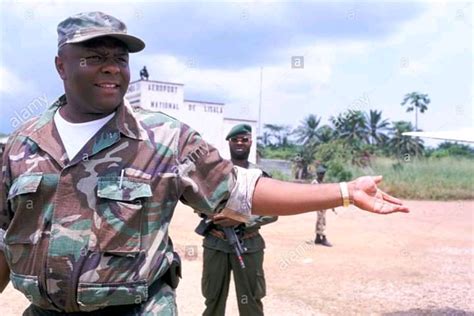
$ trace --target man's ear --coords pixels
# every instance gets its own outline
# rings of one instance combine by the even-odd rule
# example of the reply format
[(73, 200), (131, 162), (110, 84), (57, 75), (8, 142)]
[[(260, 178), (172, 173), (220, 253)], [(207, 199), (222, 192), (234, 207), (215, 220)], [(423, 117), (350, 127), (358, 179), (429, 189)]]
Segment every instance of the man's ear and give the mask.
[(60, 56), (56, 56), (55, 59), (55, 66), (58, 73), (62, 80), (66, 80), (66, 76), (65, 67), (63, 59), (64, 58)]

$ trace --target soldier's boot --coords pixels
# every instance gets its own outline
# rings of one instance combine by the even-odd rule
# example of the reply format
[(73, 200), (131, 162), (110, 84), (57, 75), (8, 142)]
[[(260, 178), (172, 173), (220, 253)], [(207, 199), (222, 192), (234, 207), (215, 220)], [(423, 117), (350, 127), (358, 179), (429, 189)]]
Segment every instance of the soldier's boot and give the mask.
[(315, 244), (319, 244), (328, 247), (332, 247), (332, 244), (327, 240), (326, 236), (321, 234), (318, 234), (316, 235)]

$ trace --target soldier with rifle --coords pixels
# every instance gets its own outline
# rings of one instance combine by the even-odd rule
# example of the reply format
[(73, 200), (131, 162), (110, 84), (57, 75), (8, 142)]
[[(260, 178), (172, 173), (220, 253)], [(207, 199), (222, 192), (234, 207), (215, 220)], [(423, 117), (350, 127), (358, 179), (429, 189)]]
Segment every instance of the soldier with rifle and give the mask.
[[(265, 242), (259, 232), (260, 226), (271, 223), (278, 219), (274, 216), (252, 216), (250, 222), (246, 224), (242, 224), (230, 219), (217, 220), (202, 214), (203, 218), (196, 230), (197, 233), (204, 236), (203, 247), (203, 258), (202, 292), (205, 299), (206, 308), (203, 314), (215, 316), (224, 315), (230, 280), (230, 274), (232, 270), (235, 284), (239, 311), (239, 315), (263, 315), (263, 305), (261, 300), (266, 293), (263, 265)], [(240, 124), (233, 127), (225, 139), (229, 141), (229, 147), (232, 161), (234, 165), (247, 169), (259, 168), (250, 163), (248, 159), (252, 143), (251, 126), (247, 124)], [(269, 177), (264, 171), (263, 175)]]

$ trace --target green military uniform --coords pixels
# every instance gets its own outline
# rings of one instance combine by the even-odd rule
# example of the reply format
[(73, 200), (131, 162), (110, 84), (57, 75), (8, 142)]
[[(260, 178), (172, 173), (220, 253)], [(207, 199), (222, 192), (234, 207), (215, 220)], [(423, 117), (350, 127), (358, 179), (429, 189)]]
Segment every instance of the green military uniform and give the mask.
[[(0, 177), (0, 249), (4, 254), (11, 273), (10, 278), (14, 287), (25, 295), (31, 303), (24, 315), (137, 315), (177, 315), (174, 290), (176, 273), (170, 273), (176, 258), (167, 230), (178, 200), (209, 215), (223, 210), (228, 214), (245, 218), (250, 216), (252, 194), (261, 172), (256, 170), (237, 169), (228, 161), (221, 158), (216, 149), (203, 140), (199, 134), (188, 126), (164, 114), (141, 110), (134, 113), (126, 100), (119, 101), (113, 117), (93, 135), (74, 157), (68, 157), (64, 144), (75, 139), (63, 139), (58, 130), (54, 118), (59, 109), (69, 103), (64, 94), (40, 116), (27, 122), (10, 136), (5, 149)], [(105, 36), (121, 40), (130, 52), (137, 52), (145, 47), (140, 39), (127, 34), (125, 24), (114, 17), (100, 12), (85, 12), (68, 18), (58, 25), (58, 47), (78, 43)]]
[[(242, 256), (245, 265), (245, 269), (242, 269), (234, 251), (227, 241), (223, 238), (223, 234), (214, 234), (208, 233), (203, 241), (203, 260), (202, 293), (205, 298), (206, 309), (202, 315), (209, 316), (214, 316), (225, 315), (226, 300), (228, 295), (230, 280), (230, 272), (233, 271), (233, 278), (235, 283), (239, 314), (247, 316), (258, 315), (263, 315), (263, 305), (261, 300), (266, 294), (266, 287), (263, 266), (265, 242), (259, 232), (261, 226), (276, 221), (278, 217), (270, 216), (251, 216), (249, 223), (240, 226), (243, 235), (242, 242), (243, 246), (246, 250)], [(255, 165), (249, 164), (249, 168), (259, 168)], [(218, 231), (221, 226), (215, 225)]]
[[(168, 235), (168, 227), (175, 207), (179, 200), (210, 214), (230, 205), (242, 205), (240, 212), (250, 214), (250, 201), (239, 203), (245, 195), (251, 196), (260, 172), (242, 169), (237, 172), (230, 162), (221, 158), (215, 148), (209, 145), (191, 128), (164, 114), (142, 111), (135, 114), (128, 105), (119, 106), (116, 114), (86, 145), (72, 160), (68, 159), (53, 120), (54, 114), (66, 101), (64, 95), (40, 117), (32, 120), (11, 136), (6, 148), (0, 186), (0, 229), (5, 230), (5, 254), (10, 268), (12, 285), (27, 297), (35, 307), (59, 313), (93, 311), (116, 305), (140, 305), (138, 315), (176, 315), (174, 291), (167, 283), (161, 283), (158, 289), (151, 290), (166, 272), (173, 259), (173, 248)], [(246, 186), (239, 183), (253, 183)]]

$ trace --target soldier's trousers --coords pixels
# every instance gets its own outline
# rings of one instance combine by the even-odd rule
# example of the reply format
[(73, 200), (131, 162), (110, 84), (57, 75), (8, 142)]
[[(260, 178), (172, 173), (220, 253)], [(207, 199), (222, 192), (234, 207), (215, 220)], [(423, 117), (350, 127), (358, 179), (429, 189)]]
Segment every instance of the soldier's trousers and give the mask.
[(264, 254), (263, 250), (254, 253), (244, 254), (243, 259), (247, 268), (242, 269), (235, 254), (204, 248), (203, 255), (202, 293), (205, 298), (206, 309), (203, 314), (205, 316), (218, 316), (225, 315), (226, 300), (228, 295), (230, 279), (230, 272), (233, 271), (233, 276), (235, 285), (239, 311), (240, 315), (244, 316), (263, 315), (263, 305), (261, 299), (266, 295), (266, 290), (263, 266), (263, 262)]
[(328, 210), (325, 210), (316, 212), (317, 214), (317, 219), (315, 231), (317, 235), (318, 234), (325, 235), (326, 221), (326, 211)]

